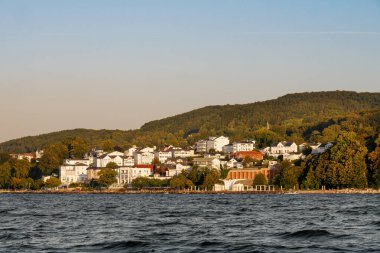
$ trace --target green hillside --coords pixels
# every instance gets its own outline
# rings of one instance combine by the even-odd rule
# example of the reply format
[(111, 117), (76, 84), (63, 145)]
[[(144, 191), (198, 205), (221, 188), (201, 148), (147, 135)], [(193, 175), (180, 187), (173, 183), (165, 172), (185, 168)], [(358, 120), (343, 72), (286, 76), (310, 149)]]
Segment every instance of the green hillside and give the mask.
[[(84, 139), (91, 146), (101, 146), (106, 141), (121, 147), (133, 145), (162, 145), (167, 144), (184, 145), (190, 145), (200, 138), (204, 138), (210, 135), (227, 135), (233, 140), (248, 138), (255, 138), (260, 144), (265, 145), (273, 141), (282, 140), (292, 140), (298, 142), (305, 141), (323, 141), (330, 140), (339, 129), (346, 129), (355, 131), (365, 137), (377, 134), (380, 129), (380, 93), (361, 93), (345, 91), (331, 91), (327, 92), (313, 92), (290, 94), (271, 100), (249, 104), (237, 105), (209, 106), (171, 117), (147, 123), (137, 130), (124, 131), (120, 130), (100, 130), (78, 129), (57, 132), (36, 136), (22, 138), (5, 142), (0, 144), (0, 152), (21, 152), (32, 151), (38, 148), (43, 148), (51, 144), (79, 137)], [(268, 122), (271, 130), (265, 130)]]

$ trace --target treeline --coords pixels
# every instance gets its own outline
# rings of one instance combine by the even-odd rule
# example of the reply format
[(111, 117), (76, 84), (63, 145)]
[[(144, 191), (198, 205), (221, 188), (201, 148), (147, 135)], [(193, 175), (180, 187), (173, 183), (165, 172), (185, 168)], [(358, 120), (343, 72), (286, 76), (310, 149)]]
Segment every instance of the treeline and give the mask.
[(343, 131), (337, 137), (335, 141), (335, 145), (323, 153), (315, 155), (308, 155), (305, 161), (299, 161), (294, 164), (286, 160), (280, 163), (273, 183), (279, 187), (287, 189), (320, 189), (323, 187), (327, 189), (348, 188), (380, 188), (380, 139), (379, 135), (373, 137), (365, 141), (358, 138), (356, 133)]
[[(229, 170), (223, 169), (221, 171), (205, 167), (201, 168), (196, 165), (194, 165), (191, 171), (185, 171), (169, 179), (163, 180), (152, 178), (140, 177), (133, 180), (131, 184), (133, 187), (141, 189), (144, 188), (169, 187), (175, 189), (187, 189), (195, 186), (199, 189), (208, 190), (212, 190), (214, 185), (217, 183), (222, 183), (221, 179), (225, 178)], [(130, 186), (126, 185), (125, 187), (127, 188)]]
[[(172, 117), (147, 123), (138, 130), (123, 131), (119, 130), (98, 130), (78, 129), (63, 131), (32, 137), (26, 137), (1, 143), (0, 152), (31, 152), (65, 140), (80, 137), (91, 147), (103, 147), (105, 140), (110, 146), (125, 148), (133, 145), (144, 146), (159, 146), (168, 145), (185, 146), (194, 144), (199, 139), (220, 135), (228, 136), (232, 141), (250, 138), (257, 140), (260, 147), (265, 146), (280, 140), (294, 141), (299, 144), (304, 141), (321, 142), (333, 140), (341, 130), (354, 131), (362, 138), (372, 136), (380, 131), (380, 93), (360, 93), (344, 91), (335, 91), (331, 92), (316, 92), (291, 94), (272, 100), (243, 105), (210, 106)], [(266, 128), (268, 122), (270, 129)]]

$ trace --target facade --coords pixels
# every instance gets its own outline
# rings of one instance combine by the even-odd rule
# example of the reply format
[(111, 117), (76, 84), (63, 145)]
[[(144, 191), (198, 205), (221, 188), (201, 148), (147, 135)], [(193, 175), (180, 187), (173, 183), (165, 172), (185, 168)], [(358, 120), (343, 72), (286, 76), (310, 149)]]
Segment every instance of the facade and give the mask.
[(88, 159), (65, 159), (63, 164), (64, 165), (60, 166), (59, 173), (59, 179), (60, 179), (62, 183), (66, 184), (75, 183), (82, 183), (86, 182), (87, 178), (87, 170), (89, 167), (90, 163)]
[(29, 161), (30, 163), (36, 156), (36, 154), (32, 153), (23, 153), (21, 154), (10, 154), (11, 157), (16, 159), (21, 160), (25, 159)]
[(200, 167), (206, 167), (211, 168), (220, 169), (221, 161), (217, 158), (194, 158), (193, 163), (195, 164), (193, 165), (198, 165)]
[(158, 160), (162, 163), (165, 163), (168, 159), (173, 157), (173, 155), (172, 150), (163, 151), (162, 149), (162, 151), (158, 151), (154, 152), (154, 157), (160, 159)]
[(282, 155), (282, 154), (293, 153), (297, 153), (298, 149), (297, 145), (293, 142), (280, 142), (276, 144), (274, 144), (272, 145), (270, 150), (271, 154)]
[(333, 143), (321, 143), (319, 146), (314, 149), (312, 149), (312, 154), (319, 154), (324, 152), (328, 149), (333, 146)]
[(233, 144), (229, 144), (222, 147), (222, 152), (228, 154), (233, 153)]
[(124, 157), (125, 159), (124, 153), (116, 151), (108, 153), (102, 155), (98, 157), (94, 157), (93, 160), (93, 166), (96, 167), (106, 167), (108, 163), (113, 162), (119, 166), (124, 166)]
[(244, 142), (235, 142), (231, 145), (233, 145), (233, 153), (244, 151), (253, 151), (255, 147), (255, 141), (246, 141)]
[(269, 183), (273, 180), (276, 171), (275, 169), (263, 168), (259, 169), (251, 168), (246, 168), (248, 169), (231, 170), (229, 171), (226, 179), (230, 179), (231, 180), (235, 179), (242, 180), (253, 181), (249, 184), (251, 185), (257, 174), (261, 173), (265, 175), (266, 178)]
[(173, 149), (172, 152), (172, 157), (185, 157), (183, 158), (189, 157), (193, 157), (194, 155), (194, 150), (192, 149)]
[(223, 146), (228, 145), (229, 143), (229, 138), (227, 137), (221, 136), (219, 137), (209, 137), (209, 139), (207, 141), (207, 152), (208, 152), (212, 149), (213, 149), (217, 152), (222, 152)]
[(154, 153), (145, 151), (147, 152), (138, 151), (140, 152), (135, 152), (134, 157), (135, 163), (138, 164), (142, 164), (147, 165), (152, 164), (152, 162), (155, 156)]
[(203, 153), (207, 152), (207, 140), (198, 140), (200, 141), (196, 142), (196, 151), (199, 153)]

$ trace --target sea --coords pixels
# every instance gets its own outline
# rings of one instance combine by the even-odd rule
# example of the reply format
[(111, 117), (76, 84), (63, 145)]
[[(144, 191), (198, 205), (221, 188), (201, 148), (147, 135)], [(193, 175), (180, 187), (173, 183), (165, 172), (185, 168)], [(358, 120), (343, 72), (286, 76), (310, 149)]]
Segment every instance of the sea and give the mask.
[(0, 194), (0, 252), (164, 252), (322, 252), (380, 252), (380, 195), (361, 194), (237, 194), (63, 194)]

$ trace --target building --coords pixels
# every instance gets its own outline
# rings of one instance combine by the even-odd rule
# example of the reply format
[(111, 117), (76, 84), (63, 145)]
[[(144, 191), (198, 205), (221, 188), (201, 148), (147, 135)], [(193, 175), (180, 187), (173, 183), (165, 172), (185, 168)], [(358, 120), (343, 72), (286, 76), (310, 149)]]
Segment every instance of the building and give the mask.
[(198, 165), (200, 167), (206, 167), (211, 168), (220, 169), (221, 161), (217, 158), (194, 158), (193, 161), (194, 165)]
[(250, 157), (255, 160), (263, 160), (263, 154), (259, 151), (254, 150), (252, 151), (240, 151), (233, 154), (231, 155), (237, 159), (244, 159), (246, 157)]
[(243, 142), (235, 142), (231, 145), (233, 145), (233, 149), (232, 152), (234, 153), (244, 151), (253, 151), (255, 147), (255, 141), (245, 141)]
[[(112, 186), (114, 187), (121, 187), (125, 184), (128, 184), (132, 182), (135, 178), (140, 177), (148, 177), (153, 174), (152, 173), (152, 168), (151, 166), (147, 166), (139, 165), (140, 166), (132, 167), (126, 167), (124, 166), (118, 167), (114, 169), (117, 173), (116, 177), (117, 183)], [(98, 174), (101, 170), (106, 168), (92, 167), (88, 167), (87, 172), (87, 179), (88, 181), (95, 180), (99, 179), (99, 174)]]
[(196, 152), (200, 153), (204, 153), (207, 152), (207, 140), (198, 140), (200, 141), (196, 142)]
[(153, 152), (145, 151), (139, 151), (134, 153), (134, 159), (136, 164), (142, 164), (147, 165), (152, 164), (153, 160), (155, 156)]
[(226, 154), (227, 154), (233, 153), (233, 144), (229, 144), (222, 147), (222, 152)]
[(312, 149), (312, 154), (319, 154), (324, 152), (335, 144), (332, 143), (330, 142), (328, 143), (320, 143), (316, 148)]
[(297, 144), (293, 142), (280, 142), (276, 144), (271, 145), (270, 152), (271, 154), (280, 155), (290, 153), (297, 153), (298, 149)]
[(37, 154), (31, 153), (22, 153), (20, 154), (10, 154), (10, 157), (20, 160), (26, 159), (27, 160), (30, 162), (33, 160), (31, 159), (35, 159), (36, 155)]
[(173, 157), (173, 153), (171, 149), (167, 150), (162, 150), (154, 152), (154, 157), (158, 159), (161, 163), (164, 163), (169, 159)]
[(65, 159), (59, 170), (59, 178), (63, 184), (79, 183), (83, 183), (87, 181), (87, 169), (89, 168), (90, 162), (88, 159)]
[(271, 183), (274, 178), (276, 170), (277, 169), (263, 168), (260, 169), (256, 168), (246, 168), (248, 169), (231, 170), (229, 171), (226, 179), (230, 179), (231, 180), (235, 179), (239, 180), (243, 180), (247, 181), (243, 184), (248, 185), (252, 185), (254, 178), (255, 180), (256, 175), (260, 173), (264, 174), (269, 184), (270, 183)]
[(194, 154), (194, 150), (192, 149), (172, 149), (172, 157), (181, 157), (185, 158), (188, 157), (192, 157), (196, 154)]
[(118, 165), (119, 166), (124, 166), (124, 160), (125, 158), (124, 153), (116, 151), (108, 153), (106, 153), (98, 157), (94, 157), (92, 158), (94, 167), (100, 167), (98, 168), (106, 167), (108, 163), (112, 162)]
[(229, 138), (227, 137), (221, 136), (219, 137), (209, 137), (209, 139), (207, 141), (207, 152), (208, 152), (212, 149), (216, 151), (217, 152), (222, 152), (223, 146), (228, 145), (229, 143)]

